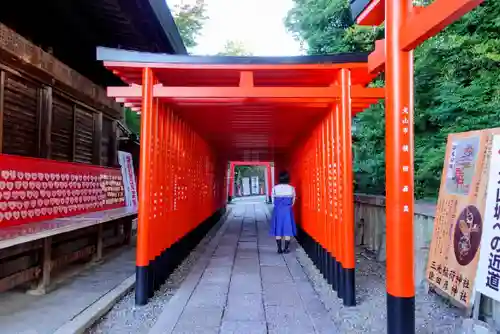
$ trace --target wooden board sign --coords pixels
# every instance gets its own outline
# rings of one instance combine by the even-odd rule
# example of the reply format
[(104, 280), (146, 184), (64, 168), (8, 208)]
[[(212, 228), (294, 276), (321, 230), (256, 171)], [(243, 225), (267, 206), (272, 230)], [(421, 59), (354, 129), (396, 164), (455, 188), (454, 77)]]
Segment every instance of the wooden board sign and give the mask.
[(500, 135), (495, 135), (493, 138), (492, 152), (491, 156), (487, 189), (486, 203), (480, 252), (479, 266), (475, 285), (478, 292), (491, 298), (496, 301), (500, 301)]
[(117, 169), (82, 164), (59, 162), (51, 160), (31, 158), (0, 154), (0, 227), (16, 225), (76, 215), (93, 211), (98, 211), (125, 206), (124, 190), (121, 171)]
[(489, 165), (493, 134), (500, 134), (500, 128), (448, 135), (448, 139), (434, 226), (427, 267), (427, 279), (432, 286), (448, 296), (458, 304), (467, 308), (470, 304), (479, 258), (479, 252), (482, 233)]
[(125, 202), (128, 207), (138, 208), (138, 201), (137, 194), (136, 179), (133, 166), (132, 159), (132, 155), (128, 152), (118, 151), (119, 165), (120, 163), (124, 186), (125, 198)]

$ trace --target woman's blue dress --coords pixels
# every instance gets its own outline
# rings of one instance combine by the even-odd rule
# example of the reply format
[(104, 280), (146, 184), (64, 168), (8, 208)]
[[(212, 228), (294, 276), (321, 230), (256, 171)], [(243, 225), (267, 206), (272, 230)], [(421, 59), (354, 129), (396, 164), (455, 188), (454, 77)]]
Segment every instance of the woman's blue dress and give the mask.
[(270, 235), (277, 237), (278, 236), (284, 237), (285, 236), (290, 236), (288, 237), (296, 236), (297, 232), (294, 216), (292, 209), (293, 199), (292, 197), (280, 197), (278, 196), (274, 198), (274, 209), (272, 215), (271, 224)]

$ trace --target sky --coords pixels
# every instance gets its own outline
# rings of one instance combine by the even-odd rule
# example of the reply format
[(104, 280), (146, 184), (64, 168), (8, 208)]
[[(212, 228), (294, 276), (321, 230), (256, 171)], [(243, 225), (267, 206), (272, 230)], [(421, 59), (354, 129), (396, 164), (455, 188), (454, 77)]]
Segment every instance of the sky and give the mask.
[[(208, 55), (215, 54), (223, 50), (226, 41), (231, 40), (240, 41), (254, 56), (290, 56), (302, 54), (299, 42), (295, 41), (292, 35), (286, 31), (283, 21), (288, 11), (293, 5), (293, 0), (205, 0), (208, 19), (205, 24), (201, 34), (197, 39), (198, 45), (189, 51), (193, 54)], [(179, 3), (191, 3), (195, 0), (166, 0), (170, 8)]]

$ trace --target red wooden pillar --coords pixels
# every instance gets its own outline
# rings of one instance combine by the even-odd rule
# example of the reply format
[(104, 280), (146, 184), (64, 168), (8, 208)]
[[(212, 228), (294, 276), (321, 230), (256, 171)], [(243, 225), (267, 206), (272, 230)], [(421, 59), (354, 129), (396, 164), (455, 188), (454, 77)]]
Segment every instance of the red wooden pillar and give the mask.
[(235, 166), (233, 162), (230, 163), (229, 178), (229, 186), (228, 193), (229, 191), (228, 198), (228, 202), (229, 204), (232, 200), (234, 196), (234, 190), (235, 172)]
[(322, 263), (322, 244), (323, 240), (322, 229), (322, 215), (321, 210), (322, 204), (321, 187), (322, 189), (321, 180), (321, 155), (320, 140), (321, 124), (319, 124), (315, 131), (314, 135), (315, 155), (315, 214), (315, 231), (314, 235), (316, 242), (316, 264), (320, 271), (323, 272)]
[(150, 217), (150, 241), (151, 245), (150, 250), (150, 280), (149, 299), (154, 295), (154, 291), (159, 287), (159, 278), (160, 268), (156, 260), (161, 251), (159, 243), (160, 240), (159, 235), (159, 206), (160, 172), (160, 153), (159, 139), (161, 122), (160, 115), (160, 107), (158, 98), (153, 98), (153, 129), (152, 134), (153, 142), (153, 146), (151, 150), (152, 160), (152, 164), (150, 173), (151, 177), (149, 181), (151, 184), (151, 205), (152, 211)]
[(387, 288), (388, 333), (415, 333), (415, 317), (413, 239), (413, 105), (413, 56), (412, 51), (403, 51), (401, 45), (401, 28), (409, 18), (412, 7), (412, 0), (387, 0), (385, 6), (386, 30), (386, 147), (386, 208)]
[(327, 118), (327, 136), (328, 158), (328, 165), (329, 195), (329, 226), (330, 244), (331, 258), (332, 256), (330, 271), (331, 269), (331, 284), (334, 291), (337, 291), (338, 287), (338, 263), (337, 259), (338, 255), (337, 244), (337, 230), (336, 225), (337, 217), (336, 200), (337, 185), (336, 166), (335, 162), (336, 156), (335, 149), (336, 149), (334, 129), (335, 121), (335, 111), (332, 109)]
[(158, 169), (158, 179), (156, 180), (157, 186), (157, 197), (156, 201), (157, 208), (156, 212), (157, 220), (157, 226), (155, 234), (157, 235), (157, 250), (155, 253), (155, 259), (157, 271), (155, 285), (155, 290), (160, 287), (162, 283), (166, 280), (168, 274), (165, 268), (164, 262), (168, 248), (168, 245), (164, 237), (166, 233), (165, 227), (166, 225), (166, 214), (165, 205), (166, 195), (165, 191), (166, 183), (166, 154), (165, 150), (166, 142), (166, 108), (164, 104), (159, 104), (157, 109), (158, 121), (158, 131), (157, 135), (158, 153), (157, 163)]
[(152, 150), (154, 146), (153, 137), (153, 86), (154, 82), (153, 71), (149, 68), (144, 68), (142, 78), (142, 94), (141, 137), (140, 164), (139, 191), (138, 229), (137, 235), (136, 278), (136, 290), (135, 300), (137, 305), (144, 305), (147, 303), (150, 289), (149, 283), (150, 269), (150, 246), (151, 202), (151, 167)]
[(173, 242), (172, 237), (172, 224), (173, 218), (172, 214), (173, 208), (173, 189), (172, 166), (172, 152), (173, 130), (173, 112), (169, 107), (166, 111), (166, 133), (164, 138), (165, 142), (165, 153), (166, 157), (165, 162), (166, 179), (165, 186), (165, 210), (166, 214), (165, 219), (165, 234), (164, 238), (165, 238), (166, 247), (171, 247)]
[(343, 298), (344, 294), (344, 265), (345, 243), (343, 235), (343, 197), (344, 196), (343, 189), (343, 167), (341, 158), (343, 153), (342, 136), (343, 127), (341, 121), (341, 108), (336, 104), (335, 111), (334, 137), (335, 139), (335, 156), (336, 156), (334, 169), (336, 184), (336, 199), (335, 203), (336, 213), (336, 240), (338, 252), (337, 263), (338, 263), (337, 270), (338, 285), (337, 292), (338, 297)]
[(268, 200), (267, 198), (268, 203), (272, 203), (272, 186), (273, 188), (272, 182), (271, 165), (270, 163), (266, 163), (267, 184), (267, 190)]
[(329, 257), (328, 242), (329, 238), (328, 227), (328, 212), (327, 208), (328, 204), (328, 180), (327, 176), (328, 166), (326, 148), (326, 118), (321, 121), (319, 134), (320, 160), (320, 184), (321, 208), (320, 206), (321, 214), (320, 213), (321, 221), (322, 247), (322, 253), (321, 264), (323, 268), (323, 275), (326, 281), (330, 283), (329, 270)]
[(344, 305), (349, 306), (356, 306), (355, 293), (355, 240), (354, 235), (355, 231), (354, 216), (353, 175), (352, 160), (352, 134), (351, 125), (352, 121), (351, 94), (351, 75), (350, 70), (345, 69), (341, 69), (339, 81), (342, 89), (341, 105), (342, 141), (343, 147), (342, 151), (343, 191), (343, 220), (344, 254), (343, 260), (344, 278)]
[(332, 199), (331, 193), (332, 189), (330, 167), (331, 167), (330, 152), (330, 139), (329, 141), (330, 126), (329, 122), (330, 116), (328, 114), (323, 121), (323, 134), (322, 134), (324, 158), (324, 167), (325, 189), (325, 235), (326, 243), (325, 247), (326, 251), (326, 278), (329, 285), (333, 285), (333, 262), (332, 239), (332, 213), (331, 209)]
[[(172, 164), (173, 174), (173, 188), (174, 210), (175, 222), (181, 222), (180, 203), (180, 180), (179, 175), (180, 153), (180, 142), (181, 138), (180, 129), (180, 119), (176, 114), (174, 117), (174, 137), (175, 139), (173, 145), (174, 153), (173, 166)], [(178, 241), (181, 235), (182, 224), (176, 224), (172, 227), (174, 228), (173, 235), (173, 241), (174, 243)]]

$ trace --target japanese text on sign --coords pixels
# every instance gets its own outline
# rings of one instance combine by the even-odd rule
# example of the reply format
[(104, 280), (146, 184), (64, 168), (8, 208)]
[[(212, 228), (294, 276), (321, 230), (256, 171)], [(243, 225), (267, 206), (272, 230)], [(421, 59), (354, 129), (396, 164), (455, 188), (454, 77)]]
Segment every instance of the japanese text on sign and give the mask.
[[(495, 162), (490, 161), (491, 156), (492, 136), (500, 133), (500, 128), (449, 135), (448, 139), (438, 203), (434, 223), (434, 229), (429, 254), (429, 259), (427, 267), (427, 278), (429, 283), (443, 292), (452, 299), (466, 307), (470, 306), (473, 287), (481, 283), (476, 275), (480, 256), (485, 252), (481, 249), (491, 242), (492, 238), (486, 239), (484, 235), (493, 233), (493, 226), (485, 210), (488, 210), (486, 191), (490, 164), (495, 166)], [(489, 248), (485, 253), (489, 255)], [(492, 265), (497, 265), (493, 260)], [(486, 268), (490, 265), (487, 261)]]
[(500, 136), (493, 136), (493, 146), (491, 152), (491, 157), (488, 181), (483, 236), (483, 240), (481, 245), (477, 284), (477, 290), (483, 294), (498, 301), (500, 298)]
[(401, 147), (402, 153), (402, 163), (401, 170), (403, 173), (402, 177), (403, 177), (402, 181), (404, 182), (401, 190), (403, 194), (403, 213), (408, 214), (411, 210), (411, 204), (413, 201), (413, 189), (410, 188), (411, 174), (409, 173), (410, 169), (409, 164), (411, 160), (411, 155), (414, 152), (410, 152), (410, 144), (411, 136), (408, 135), (411, 124), (410, 119), (410, 112), (408, 107), (403, 107), (401, 114), (401, 130), (404, 137), (401, 138), (403, 142)]

